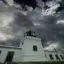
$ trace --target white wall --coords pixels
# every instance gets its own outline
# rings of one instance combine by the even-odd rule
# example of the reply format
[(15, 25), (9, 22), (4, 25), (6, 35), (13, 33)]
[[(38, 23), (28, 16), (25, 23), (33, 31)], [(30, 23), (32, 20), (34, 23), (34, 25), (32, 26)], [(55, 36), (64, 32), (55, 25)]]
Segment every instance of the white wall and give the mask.
[(2, 64), (5, 60), (8, 52), (10, 51), (14, 51), (13, 62), (20, 62), (21, 61), (20, 58), (21, 53), (21, 49), (17, 49), (7, 48), (0, 48), (0, 51), (2, 51), (0, 55), (0, 62), (2, 62)]
[[(45, 52), (45, 53), (47, 60), (48, 61), (52, 61), (50, 62), (55, 61), (64, 61), (64, 60), (61, 59), (60, 55), (64, 56), (63, 55), (63, 54), (59, 52), (50, 52), (52, 51), (48, 52), (49, 51)], [(49, 55), (51, 54), (53, 58), (53, 60), (51, 60)], [(58, 55), (59, 59), (60, 60), (57, 60), (55, 55)]]
[[(44, 61), (45, 59), (43, 48), (41, 43), (41, 39), (39, 38), (32, 37), (26, 36), (24, 42), (23, 47), (22, 45), (23, 49), (22, 47), (24, 57), (23, 58), (24, 63), (26, 61), (30, 61), (28, 62), (33, 61)], [(33, 51), (33, 45), (37, 45), (38, 49), (38, 51)]]
[[(60, 54), (62, 55), (64, 54), (54, 52), (45, 52), (41, 43), (41, 39), (39, 38), (31, 37), (28, 36), (26, 37), (25, 38), (22, 46), (22, 41), (20, 45), (22, 47), (20, 48), (10, 48), (4, 47), (0, 47), (0, 51), (2, 51), (0, 55), (0, 62), (2, 62), (2, 64), (5, 60), (8, 52), (10, 51), (14, 51), (15, 53), (13, 58), (13, 62), (32, 62), (30, 61), (34, 62), (38, 61), (37, 62), (43, 61), (41, 62), (46, 61), (51, 61), (51, 60), (50, 60), (49, 54), (52, 54), (54, 58), (54, 60), (52, 60), (53, 61), (59, 61), (55, 58), (55, 54), (59, 55), (59, 58), (62, 60), (60, 57)], [(38, 50), (36, 51), (33, 50), (33, 46), (36, 45)]]

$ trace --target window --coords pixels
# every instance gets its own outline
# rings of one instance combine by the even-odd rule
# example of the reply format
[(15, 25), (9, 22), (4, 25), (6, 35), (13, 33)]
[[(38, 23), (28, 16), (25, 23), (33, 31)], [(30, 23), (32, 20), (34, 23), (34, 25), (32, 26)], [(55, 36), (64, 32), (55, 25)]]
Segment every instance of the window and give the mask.
[(22, 41), (22, 46), (24, 44)]
[(0, 55), (1, 53), (3, 51), (0, 51)]
[(12, 51), (8, 51), (7, 56), (5, 62), (11, 62), (12, 61), (14, 56), (14, 52)]
[(63, 61), (64, 58), (61, 54), (60, 56)]
[(55, 56), (57, 60), (60, 60), (59, 56), (56, 54)]
[(54, 59), (51, 53), (49, 56), (52, 61)]
[(37, 51), (37, 46), (35, 44), (33, 47), (34, 52), (35, 51)]

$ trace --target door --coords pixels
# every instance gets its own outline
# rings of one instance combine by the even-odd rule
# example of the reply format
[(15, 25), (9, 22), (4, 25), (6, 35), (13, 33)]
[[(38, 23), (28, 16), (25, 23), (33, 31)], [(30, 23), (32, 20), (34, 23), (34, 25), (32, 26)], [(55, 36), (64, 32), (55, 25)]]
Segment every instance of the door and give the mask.
[(13, 56), (14, 56), (14, 52), (13, 51), (9, 51), (11, 52), (8, 52), (5, 62), (12, 62)]

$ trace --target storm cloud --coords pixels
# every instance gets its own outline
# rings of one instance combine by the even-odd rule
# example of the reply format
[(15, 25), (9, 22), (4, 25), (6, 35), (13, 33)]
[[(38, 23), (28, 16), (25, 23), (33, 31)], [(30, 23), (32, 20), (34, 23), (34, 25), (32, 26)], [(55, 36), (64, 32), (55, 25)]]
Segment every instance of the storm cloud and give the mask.
[[(33, 26), (32, 22), (29, 21), (27, 16), (26, 16), (22, 14), (21, 14), (20, 10), (18, 10), (14, 7), (10, 6), (10, 7), (6, 5), (2, 2), (0, 2), (0, 6), (1, 4), (0, 9), (1, 7), (0, 13), (0, 17), (1, 15), (0, 20), (0, 44), (3, 45), (1, 44), (7, 45), (17, 46), (17, 44), (19, 45), (20, 44), (20, 40), (25, 32), (29, 29), (31, 29), (29, 28)], [(13, 42), (15, 42), (15, 45), (14, 44)], [(18, 40), (18, 43), (17, 42)]]
[[(37, 6), (35, 7), (35, 9), (32, 9), (33, 6), (31, 5), (31, 6), (25, 5), (25, 7), (27, 10), (23, 9), (22, 6), (21, 7), (19, 3), (17, 4), (17, 1), (16, 4), (14, 4), (14, 6), (5, 6), (5, 4), (3, 3), (0, 4), (1, 6), (0, 6), (1, 10), (0, 10), (0, 15), (4, 18), (4, 20), (2, 18), (0, 18), (2, 22), (3, 21), (4, 22), (4, 20), (6, 20), (5, 23), (1, 23), (0, 30), (2, 32), (1, 35), (3, 36), (2, 33), (4, 33), (4, 36), (6, 36), (4, 39), (4, 40), (1, 40), (1, 44), (4, 44), (4, 42), (7, 42), (8, 45), (16, 46), (17, 45), (19, 46), (20, 41), (23, 35), (26, 31), (30, 30), (30, 29), (34, 31), (39, 35), (41, 35), (39, 37), (41, 37), (44, 40), (44, 42), (42, 41), (43, 45), (44, 45), (44, 49), (45, 47), (51, 47), (52, 46), (52, 44), (55, 46), (57, 45), (57, 47), (56, 48), (58, 48), (58, 49), (61, 48), (62, 49), (64, 44), (64, 10), (62, 6), (63, 6), (63, 2), (59, 0), (50, 0), (49, 1), (48, 0), (46, 1), (46, 4), (44, 2), (42, 2), (42, 0), (39, 1), (36, 0), (37, 4), (36, 4)], [(45, 9), (46, 6), (49, 6)], [(8, 23), (8, 24), (5, 24), (5, 23)], [(55, 43), (58, 43), (55, 45)], [(18, 7), (16, 7), (18, 5)], [(62, 7), (62, 9), (60, 9)], [(29, 11), (29, 9), (31, 10)], [(5, 24), (4, 26), (3, 24)], [(7, 21), (9, 21), (7, 22)], [(7, 36), (7, 35), (9, 35)], [(62, 4), (62, 5), (61, 5)], [(2, 42), (3, 42), (3, 43)], [(49, 43), (48, 43), (49, 42)]]

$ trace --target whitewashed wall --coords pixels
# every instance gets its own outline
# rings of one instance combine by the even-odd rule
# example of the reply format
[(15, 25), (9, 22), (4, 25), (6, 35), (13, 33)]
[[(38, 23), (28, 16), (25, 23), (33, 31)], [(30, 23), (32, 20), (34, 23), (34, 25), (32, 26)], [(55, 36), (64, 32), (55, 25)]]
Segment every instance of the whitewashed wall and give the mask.
[[(61, 59), (60, 55), (64, 56), (64, 54), (63, 54), (59, 52), (58, 52), (46, 51), (45, 54), (46, 57), (48, 62), (49, 60), (50, 62), (55, 61), (64, 61), (64, 60), (62, 60), (62, 57)], [(51, 60), (49, 55), (51, 54), (53, 58), (53, 60)], [(59, 59), (60, 60), (56, 59), (56, 56), (54, 55), (58, 55)]]
[[(46, 60), (45, 57), (43, 49), (41, 42), (41, 39), (39, 38), (26, 36), (24, 42), (23, 47), (22, 45), (23, 49), (22, 47), (23, 53), (23, 57), (24, 55), (23, 59), (24, 63), (26, 61), (30, 62), (31, 61), (45, 61)], [(38, 47), (38, 51), (33, 51), (33, 45), (36, 45)]]
[(0, 62), (2, 62), (2, 64), (5, 60), (8, 52), (10, 51), (14, 51), (13, 62), (20, 62), (21, 61), (20, 58), (21, 53), (21, 49), (17, 49), (9, 48), (0, 48), (0, 51), (2, 51), (0, 55)]
[[(2, 48), (0, 45), (0, 51), (2, 51), (0, 55), (0, 62), (2, 62), (2, 64), (5, 60), (8, 52), (12, 51), (16, 52), (14, 53), (13, 62), (38, 62), (43, 61), (41, 62), (46, 61), (50, 61), (52, 62), (53, 61), (60, 61), (58, 60), (56, 59), (55, 55), (56, 53), (59, 57), (61, 62), (62, 61), (64, 61), (64, 60), (61, 59), (60, 56), (61, 55), (63, 55), (64, 57), (64, 54), (56, 52), (54, 52), (48, 51), (50, 52), (47, 51), (45, 52), (41, 43), (41, 39), (39, 38), (26, 36), (24, 39), (24, 41), (21, 41), (20, 46), (19, 48), (9, 47), (2, 46)], [(49, 56), (49, 54), (52, 54), (54, 59), (55, 60), (53, 60), (51, 61), (51, 60)], [(36, 45), (38, 50), (36, 51), (33, 50), (33, 46)], [(23, 44), (22, 45), (22, 43), (23, 43)]]

